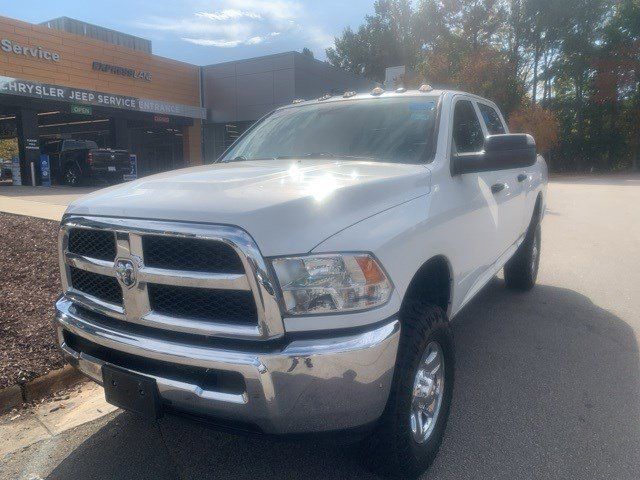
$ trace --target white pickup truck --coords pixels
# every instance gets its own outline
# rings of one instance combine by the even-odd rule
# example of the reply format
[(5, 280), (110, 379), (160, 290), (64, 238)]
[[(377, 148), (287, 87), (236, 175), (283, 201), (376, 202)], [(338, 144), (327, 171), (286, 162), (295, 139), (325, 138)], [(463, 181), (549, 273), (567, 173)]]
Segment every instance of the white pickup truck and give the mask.
[(437, 452), (446, 425), (454, 383), (454, 346), (449, 323), (492, 277), (504, 268), (505, 286), (526, 291), (535, 285), (540, 255), (540, 225), (545, 209), (548, 170), (530, 135), (510, 135), (501, 113), (493, 102), (462, 92), (434, 90), (425, 85), (418, 90), (385, 92), (378, 88), (367, 94), (346, 93), (288, 105), (271, 112), (240, 137), (217, 163), (164, 173), (93, 193), (71, 204), (62, 220), (59, 240), (63, 293), (57, 303), (56, 324), (60, 345), (71, 363), (104, 387), (107, 401), (155, 419), (164, 414), (183, 415), (223, 427), (272, 434), (336, 432), (375, 433), (365, 438), (387, 458), (387, 466), (407, 477), (425, 470)]

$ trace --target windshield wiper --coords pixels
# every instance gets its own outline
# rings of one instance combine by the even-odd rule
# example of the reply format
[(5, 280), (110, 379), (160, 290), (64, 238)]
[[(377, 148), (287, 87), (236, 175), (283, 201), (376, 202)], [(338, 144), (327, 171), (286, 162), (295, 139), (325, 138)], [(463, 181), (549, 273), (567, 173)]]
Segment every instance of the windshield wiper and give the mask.
[(275, 157), (275, 159), (290, 159), (313, 158), (326, 158), (349, 159), (361, 159), (374, 160), (374, 157), (368, 156), (353, 155), (335, 154), (328, 152), (318, 152), (316, 153), (309, 153), (297, 155), (284, 155)]
[(310, 158), (308, 159), (319, 158), (355, 159), (374, 160), (374, 157), (367, 156), (335, 154), (328, 152), (314, 152), (295, 155), (281, 155), (273, 157), (257, 157), (247, 158), (244, 156), (238, 156), (234, 158), (222, 161), (222, 163), (227, 163), (239, 161), (256, 160), (278, 160), (299, 159)]
[(221, 161), (221, 163), (229, 163), (239, 161), (250, 161), (269, 160), (273, 160), (276, 158), (272, 157), (259, 157), (247, 158), (244, 156), (238, 156), (231, 159), (226, 160), (226, 159)]
[(247, 160), (246, 157), (242, 156), (237, 156), (231, 159), (225, 159), (220, 162), (222, 163), (229, 163), (239, 161), (243, 161)]
[(294, 155), (281, 155), (273, 158), (277, 160), (284, 159), (290, 159), (313, 158), (332, 158), (336, 155), (328, 152), (320, 152), (316, 153), (309, 153)]

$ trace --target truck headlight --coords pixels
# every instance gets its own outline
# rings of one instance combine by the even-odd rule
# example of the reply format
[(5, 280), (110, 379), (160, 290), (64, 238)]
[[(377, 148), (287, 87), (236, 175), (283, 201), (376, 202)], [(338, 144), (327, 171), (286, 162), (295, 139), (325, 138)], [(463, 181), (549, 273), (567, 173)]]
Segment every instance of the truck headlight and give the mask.
[(366, 252), (365, 253), (326, 254), (272, 259), (272, 264), (275, 271), (283, 294), (286, 312), (293, 315), (333, 313), (362, 310), (379, 306), (387, 302), (393, 289), (391, 282), (375, 258)]

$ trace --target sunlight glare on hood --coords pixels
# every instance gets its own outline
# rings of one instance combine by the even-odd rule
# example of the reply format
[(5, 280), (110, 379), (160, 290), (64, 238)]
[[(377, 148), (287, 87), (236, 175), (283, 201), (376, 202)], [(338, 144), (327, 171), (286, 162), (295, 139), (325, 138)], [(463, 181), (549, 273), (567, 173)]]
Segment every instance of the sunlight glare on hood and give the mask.
[(313, 196), (316, 201), (320, 202), (332, 194), (336, 190), (337, 186), (337, 182), (334, 176), (330, 173), (326, 173), (326, 174), (320, 177), (314, 179), (309, 182), (307, 189), (307, 193)]
[(292, 163), (288, 171), (289, 177), (295, 182), (303, 182), (304, 180), (304, 171), (298, 167), (297, 163)]

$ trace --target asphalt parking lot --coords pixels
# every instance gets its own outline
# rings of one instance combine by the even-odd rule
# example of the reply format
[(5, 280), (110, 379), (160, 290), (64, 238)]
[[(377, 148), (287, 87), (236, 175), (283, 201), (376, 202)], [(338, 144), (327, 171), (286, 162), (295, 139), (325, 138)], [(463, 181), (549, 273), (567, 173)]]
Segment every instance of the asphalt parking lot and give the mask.
[[(454, 321), (457, 350), (457, 377), (452, 412), (440, 454), (424, 479), (637, 479), (640, 468), (640, 361), (638, 347), (640, 320), (640, 175), (602, 178), (559, 178), (550, 183), (547, 216), (543, 225), (543, 249), (539, 285), (524, 295), (505, 290), (501, 278), (494, 279)], [(144, 423), (131, 414), (118, 412), (0, 459), (0, 479), (31, 478), (71, 479), (80, 478), (235, 478), (303, 478), (307, 479), (378, 478), (356, 449), (316, 440), (294, 443), (228, 435), (167, 417), (156, 424)]]

